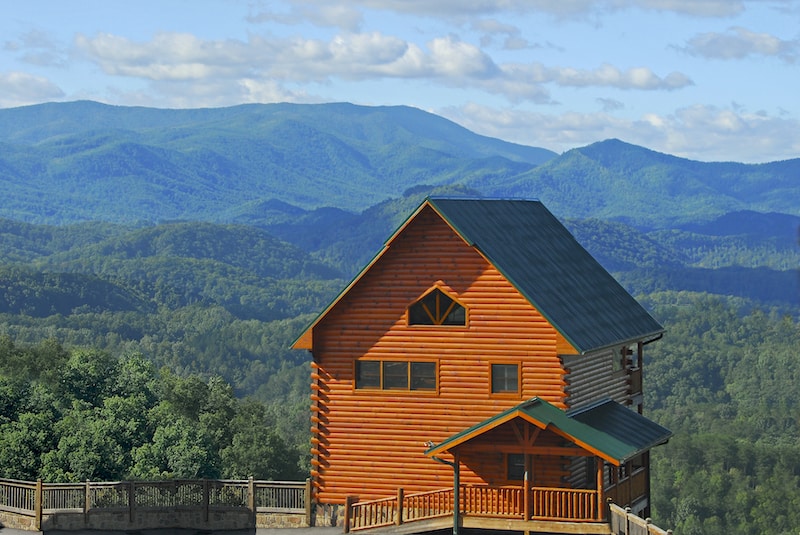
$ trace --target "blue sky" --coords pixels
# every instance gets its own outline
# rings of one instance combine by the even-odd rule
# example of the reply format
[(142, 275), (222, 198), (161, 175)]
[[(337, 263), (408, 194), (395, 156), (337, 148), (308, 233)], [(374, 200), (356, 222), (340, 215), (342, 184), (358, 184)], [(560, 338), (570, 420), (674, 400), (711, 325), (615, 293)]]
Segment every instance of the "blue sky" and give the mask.
[(662, 152), (702, 161), (764, 162), (800, 157), (800, 0), (354, 0), (349, 2), (228, 0), (3, 0), (0, 21), (0, 107), (15, 107), (45, 102), (89, 99), (116, 105), (173, 108), (217, 107), (256, 102), (310, 103), (344, 101), (367, 105), (410, 105), (441, 115), (481, 134), (561, 152), (613, 137)]

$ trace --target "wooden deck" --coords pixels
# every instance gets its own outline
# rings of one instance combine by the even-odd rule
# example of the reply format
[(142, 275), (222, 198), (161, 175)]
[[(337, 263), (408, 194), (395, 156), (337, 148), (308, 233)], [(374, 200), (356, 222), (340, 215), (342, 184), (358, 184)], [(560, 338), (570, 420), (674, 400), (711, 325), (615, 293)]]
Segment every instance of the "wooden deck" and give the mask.
[[(526, 497), (521, 487), (496, 487), (464, 485), (460, 489), (459, 527), (493, 530), (557, 533), (609, 534), (611, 530), (606, 519), (606, 508), (598, 506), (599, 494), (593, 490), (533, 487)], [(348, 499), (345, 510), (345, 532), (382, 528), (390, 528), (381, 530), (397, 534), (405, 532), (400, 526), (410, 527), (409, 533), (452, 527), (454, 522), (453, 489), (448, 488), (428, 492), (405, 495), (401, 488), (396, 497), (359, 502), (354, 498)]]
[[(521, 488), (509, 487), (463, 486), (460, 490), (458, 524), (460, 528), (531, 533), (607, 535), (614, 533), (637, 535), (664, 535), (670, 533), (612, 503), (598, 506), (599, 492), (578, 489), (533, 488), (526, 498)], [(456, 520), (453, 509), (453, 489), (448, 488), (406, 496), (401, 488), (395, 497), (359, 502), (353, 496), (346, 501), (344, 528), (345, 533), (369, 530), (370, 535), (405, 535), (452, 529)]]

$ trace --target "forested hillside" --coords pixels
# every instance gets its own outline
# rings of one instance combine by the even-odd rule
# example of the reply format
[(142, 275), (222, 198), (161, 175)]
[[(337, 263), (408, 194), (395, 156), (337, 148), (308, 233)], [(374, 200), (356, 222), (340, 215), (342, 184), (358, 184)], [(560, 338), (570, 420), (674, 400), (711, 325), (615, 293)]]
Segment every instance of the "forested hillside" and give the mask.
[(159, 371), (138, 353), (127, 353), (120, 357), (95, 349), (66, 349), (51, 338), (33, 346), (19, 346), (6, 335), (0, 335), (0, 475), (5, 478), (54, 481), (113, 481), (126, 479), (203, 478), (248, 478), (290, 480), (304, 477), (306, 453), (287, 440), (287, 436), (278, 429), (274, 412), (261, 402), (237, 400), (228, 384), (216, 377), (205, 381), (196, 376), (178, 376), (165, 368)]
[(8, 196), (0, 208), (0, 217), (36, 222), (60, 223), (91, 220), (127, 222), (185, 219), (225, 222), (256, 205), (274, 199), (305, 208), (333, 206), (356, 212), (421, 183), (440, 185), (463, 181), (466, 177), (513, 176), (555, 156), (552, 152), (480, 136), (437, 116), (409, 107), (362, 107), (349, 104), (302, 105), (284, 104), (238, 106), (229, 108), (194, 110), (166, 110), (114, 107), (88, 101), (0, 110), (0, 185)]

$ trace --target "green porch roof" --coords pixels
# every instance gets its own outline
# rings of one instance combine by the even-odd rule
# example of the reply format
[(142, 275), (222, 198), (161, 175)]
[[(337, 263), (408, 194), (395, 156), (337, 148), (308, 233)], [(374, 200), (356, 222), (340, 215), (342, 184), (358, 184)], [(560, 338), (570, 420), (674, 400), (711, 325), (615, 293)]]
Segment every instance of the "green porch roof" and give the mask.
[(466, 242), (478, 249), (579, 352), (583, 353), (660, 335), (664, 329), (575, 239), (572, 235), (541, 202), (529, 200), (465, 199), (429, 198), (428, 202)]
[(516, 418), (520, 418), (543, 429), (557, 430), (578, 446), (595, 454), (616, 465), (621, 464), (656, 446), (667, 442), (672, 435), (671, 431), (635, 412), (613, 401), (607, 400), (576, 411), (566, 412), (539, 398), (532, 398), (456, 434), (437, 445), (432, 446), (424, 453), (429, 456), (434, 456), (457, 447), (484, 433)]

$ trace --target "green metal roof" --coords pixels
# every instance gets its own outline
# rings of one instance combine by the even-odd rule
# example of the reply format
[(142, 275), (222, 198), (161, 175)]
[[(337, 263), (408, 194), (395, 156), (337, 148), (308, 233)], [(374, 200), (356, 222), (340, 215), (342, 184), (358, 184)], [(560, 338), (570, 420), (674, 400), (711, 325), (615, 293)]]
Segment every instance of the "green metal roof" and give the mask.
[(541, 202), (528, 200), (464, 199), (429, 198), (428, 202), (466, 242), (477, 248), (580, 353), (584, 353), (647, 338), (661, 334), (663, 327), (577, 242), (571, 234)]
[(434, 456), (456, 447), (496, 427), (516, 418), (521, 418), (544, 429), (558, 430), (579, 447), (592, 452), (610, 462), (619, 465), (656, 446), (665, 443), (672, 435), (671, 431), (635, 412), (613, 401), (605, 401), (580, 411), (566, 412), (539, 398), (533, 398), (454, 435), (437, 445), (432, 446), (424, 453), (429, 456)]
[(625, 455), (626, 460), (631, 458), (658, 445), (665, 443), (672, 435), (671, 431), (630, 409), (610, 400), (606, 400), (588, 407), (568, 412), (568, 416), (574, 420), (590, 427), (601, 430), (611, 438), (618, 440), (626, 445), (630, 452)]

